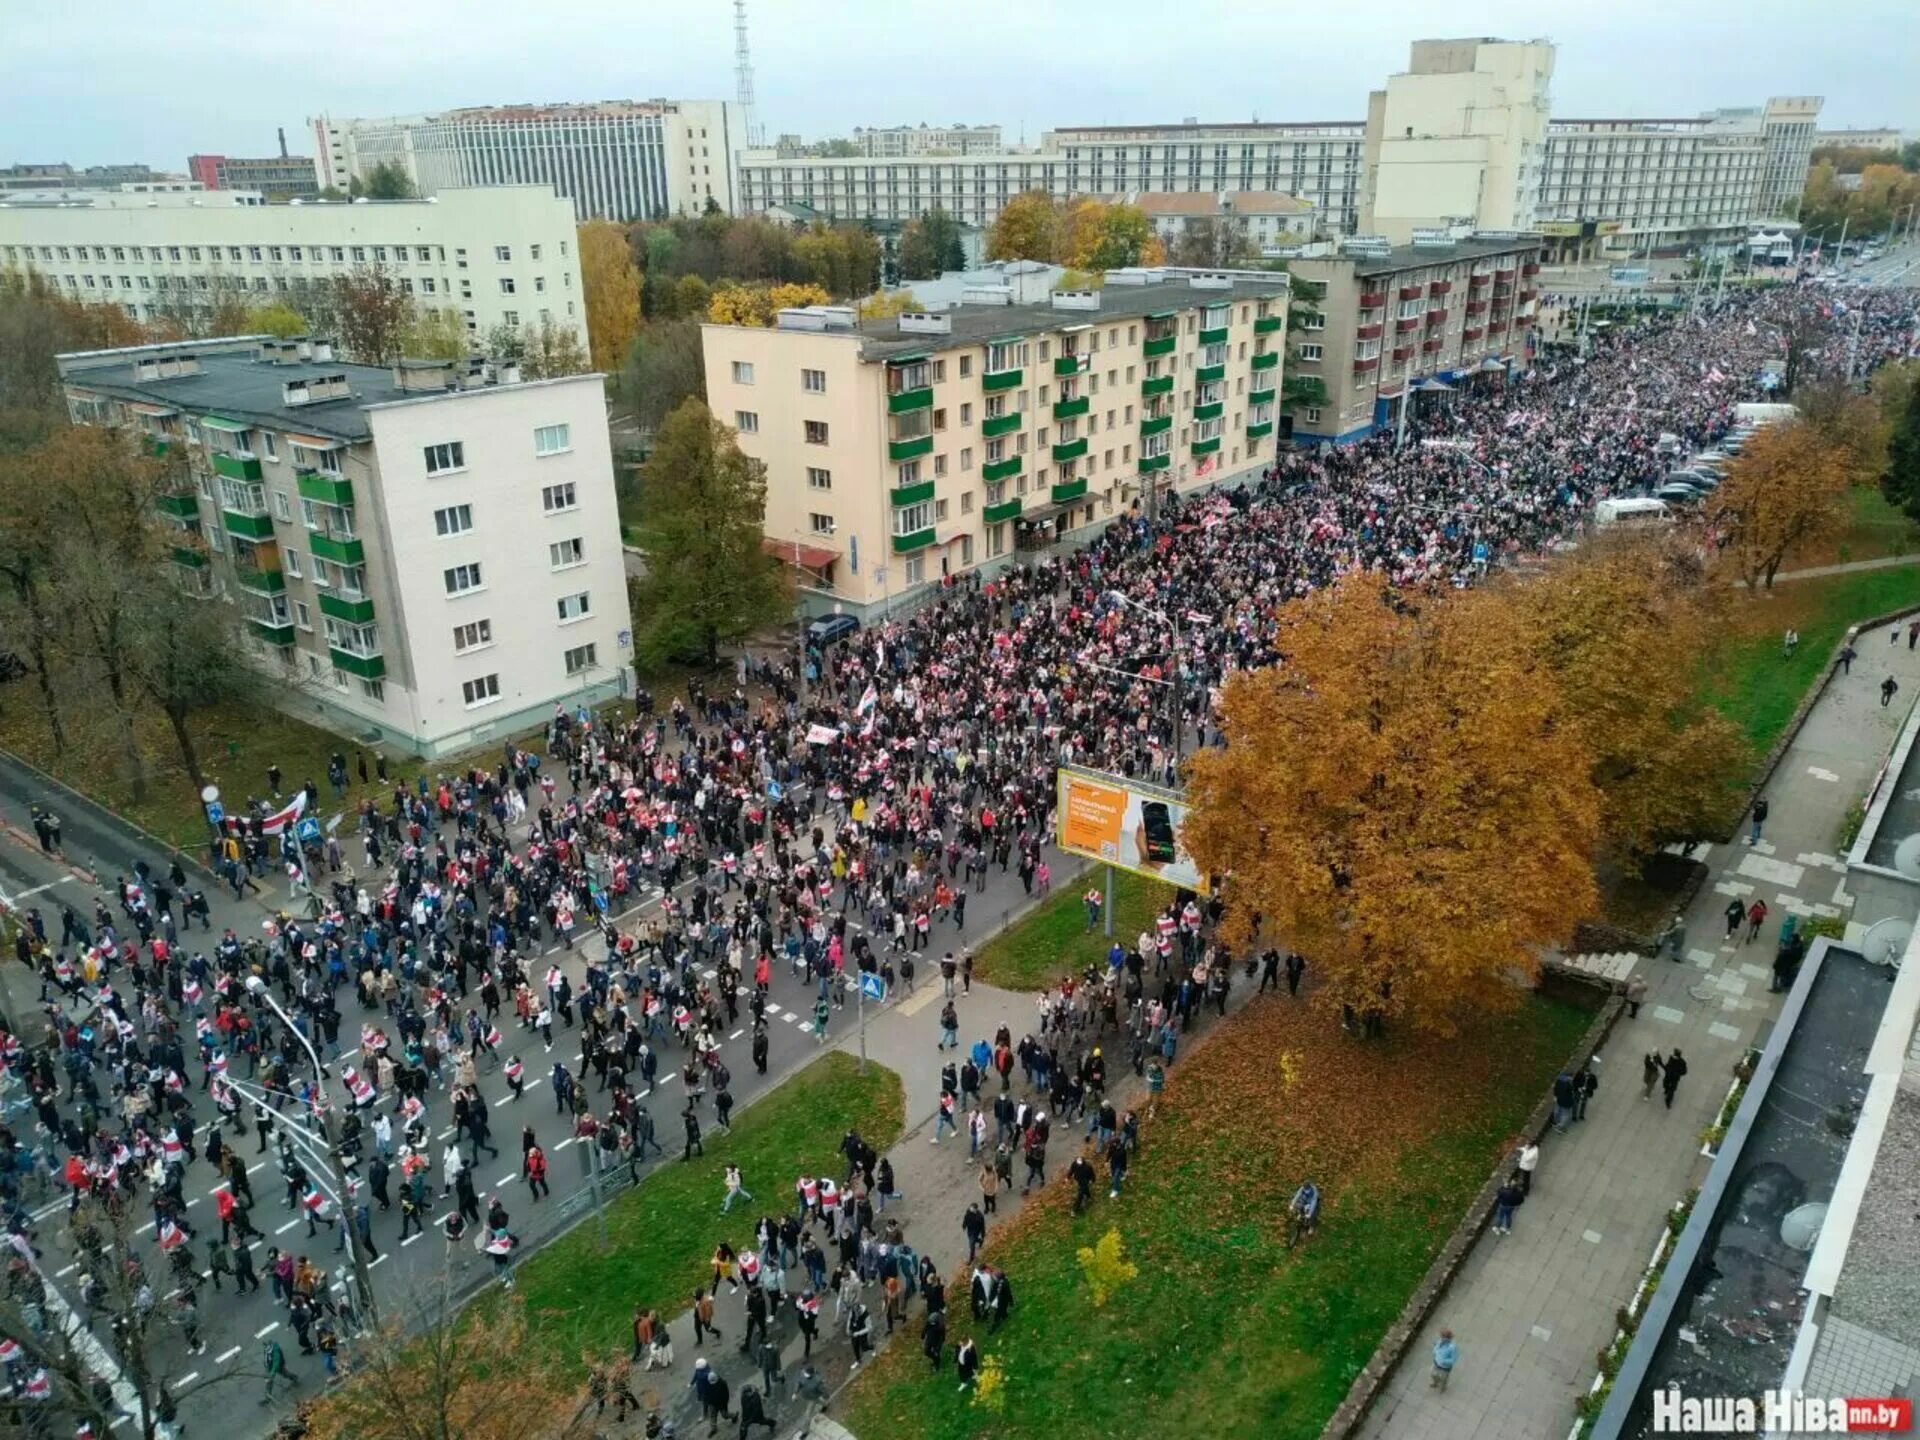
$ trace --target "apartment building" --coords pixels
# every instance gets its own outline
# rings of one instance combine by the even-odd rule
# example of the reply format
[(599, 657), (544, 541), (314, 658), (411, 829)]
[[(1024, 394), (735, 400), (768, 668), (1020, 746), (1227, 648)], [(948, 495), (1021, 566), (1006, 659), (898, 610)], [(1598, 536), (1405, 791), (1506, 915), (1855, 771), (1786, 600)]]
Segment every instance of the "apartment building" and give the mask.
[(1000, 152), (1003, 148), (1001, 128), (997, 125), (976, 125), (929, 126), (923, 123), (915, 126), (855, 128), (850, 139), (863, 155), (886, 157), (938, 155), (962, 155)]
[(1466, 386), (1500, 383), (1515, 364), (1525, 365), (1537, 302), (1542, 241), (1539, 236), (1470, 234), (1463, 230), (1423, 234), (1409, 246), (1350, 239), (1334, 254), (1290, 261), (1299, 316), (1288, 345), (1291, 438), (1306, 442), (1347, 442), (1397, 424), (1401, 407)]
[(1815, 147), (1853, 148), (1897, 152), (1909, 141), (1909, 134), (1893, 127), (1816, 130), (1814, 141)]
[(55, 163), (17, 164), (0, 167), (0, 192), (59, 190), (113, 190), (127, 184), (150, 182), (160, 178), (146, 165), (123, 165), (91, 166), (79, 171), (66, 162)]
[(1161, 241), (1171, 248), (1197, 226), (1212, 225), (1235, 235), (1255, 254), (1277, 247), (1286, 247), (1314, 238), (1317, 214), (1310, 203), (1288, 195), (1260, 191), (1184, 192), (1133, 192), (1117, 197), (1125, 203), (1139, 208), (1147, 215)]
[(1128, 508), (1257, 473), (1274, 458), (1289, 279), (1273, 272), (1109, 271), (1103, 288), (1033, 298), (1019, 276), (1004, 286), (982, 285), (954, 309), (859, 325), (850, 310), (822, 306), (784, 312), (775, 328), (703, 326), (708, 398), (715, 415), (735, 427), (742, 450), (766, 464), (768, 549), (800, 566), (808, 605), (870, 617), (951, 577), (992, 570), (1090, 531)]
[(439, 195), (464, 187), (539, 184), (570, 200), (578, 221), (596, 218), (629, 221), (702, 212), (710, 202), (729, 212), (737, 210), (737, 156), (748, 140), (738, 105), (722, 101), (628, 100), (596, 103), (473, 107), (431, 114), (372, 119), (311, 119), (324, 184), (344, 189), (380, 165), (398, 166), (424, 195)]
[(287, 155), (283, 149), (279, 156), (250, 158), (208, 154), (188, 156), (188, 174), (206, 190), (239, 190), (256, 192), (273, 202), (315, 196), (320, 188), (317, 168), (313, 158)]
[(550, 320), (588, 342), (572, 206), (541, 185), (452, 191), (427, 200), (267, 203), (255, 192), (220, 191), (173, 194), (98, 193), (0, 196), (0, 267), (39, 272), (71, 299), (120, 306), (136, 319), (148, 320), (189, 308), (207, 313), (228, 298), (264, 305), (281, 298), (298, 310), (303, 292), (364, 267), (384, 267), (421, 307), (455, 308), (476, 340), (494, 327)]
[(1798, 217), (1817, 132), (1818, 118), (1824, 102), (1821, 96), (1770, 97), (1763, 108), (1761, 118), (1767, 149), (1767, 165), (1760, 189), (1757, 218), (1781, 219)]
[(324, 341), (242, 338), (62, 355), (58, 362), (73, 420), (136, 430), (153, 452), (180, 459), (158, 510), (180, 532), (174, 554), (183, 585), (244, 610), (259, 665), (282, 682), (283, 707), (348, 735), (365, 735), (431, 758), (542, 723), (554, 707), (623, 692), (631, 639), (602, 386), (597, 374), (521, 383), (512, 366), (415, 360), (387, 368), (339, 363)]

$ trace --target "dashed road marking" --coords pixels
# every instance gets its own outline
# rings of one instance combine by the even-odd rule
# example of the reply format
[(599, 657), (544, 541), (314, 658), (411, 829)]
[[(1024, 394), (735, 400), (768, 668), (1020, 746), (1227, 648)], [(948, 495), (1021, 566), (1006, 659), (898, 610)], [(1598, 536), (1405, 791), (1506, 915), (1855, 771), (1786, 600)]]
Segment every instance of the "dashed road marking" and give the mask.
[(280, 1322), (275, 1320), (256, 1332), (256, 1339), (263, 1339), (279, 1328)]
[(199, 1371), (192, 1371), (174, 1382), (173, 1389), (182, 1390), (199, 1378)]
[(225, 1364), (239, 1354), (242, 1347), (235, 1345), (217, 1357), (215, 1363), (220, 1364)]

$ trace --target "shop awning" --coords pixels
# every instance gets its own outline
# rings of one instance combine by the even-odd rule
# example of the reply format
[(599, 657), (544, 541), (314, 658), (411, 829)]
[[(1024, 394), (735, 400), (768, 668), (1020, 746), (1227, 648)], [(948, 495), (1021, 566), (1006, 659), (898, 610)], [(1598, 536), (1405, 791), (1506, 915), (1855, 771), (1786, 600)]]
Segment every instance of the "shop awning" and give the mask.
[(142, 402), (127, 402), (127, 408), (138, 414), (155, 417), (166, 417), (175, 415), (179, 412), (174, 408)]
[(1428, 393), (1453, 391), (1454, 387), (1444, 381), (1434, 378), (1429, 378), (1418, 383), (1413, 387), (1416, 391)]
[(246, 433), (254, 427), (249, 424), (218, 415), (209, 414), (201, 418), (201, 424), (212, 429), (233, 433)]
[(1508, 366), (1498, 357), (1489, 356), (1482, 361), (1479, 369), (1483, 372), (1504, 372)]
[(781, 540), (773, 537), (763, 537), (763, 548), (766, 553), (789, 563), (796, 563), (807, 569), (822, 570), (834, 564), (840, 557), (840, 552), (829, 548), (792, 541)]

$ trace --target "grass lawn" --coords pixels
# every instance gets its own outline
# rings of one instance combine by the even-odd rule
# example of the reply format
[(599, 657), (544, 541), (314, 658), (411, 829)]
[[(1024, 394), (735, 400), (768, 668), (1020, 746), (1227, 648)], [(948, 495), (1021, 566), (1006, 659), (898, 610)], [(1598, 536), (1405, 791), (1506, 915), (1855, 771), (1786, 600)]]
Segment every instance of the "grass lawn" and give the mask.
[(1829, 541), (1794, 556), (1790, 567), (1799, 569), (1892, 556), (1920, 553), (1920, 525), (1887, 501), (1876, 487), (1856, 487), (1849, 492), (1850, 514), (1845, 528)]
[[(1090, 885), (1104, 885), (1103, 867), (1096, 866), (1080, 874), (1076, 883), (1058, 882), (1053, 895), (1023, 920), (976, 949), (976, 976), (995, 985), (1014, 990), (1041, 990), (1068, 972), (1076, 973), (1088, 963), (1102, 964), (1113, 941), (1106, 938), (1104, 921), (1088, 934), (1082, 895)], [(1114, 881), (1114, 939), (1128, 946), (1176, 893), (1174, 887), (1117, 869)]]
[[(1120, 1202), (1099, 1197), (1084, 1217), (1073, 1217), (1066, 1184), (990, 1235), (988, 1256), (1013, 1282), (1016, 1307), (1000, 1333), (981, 1337), (981, 1355), (1003, 1366), (1005, 1406), (995, 1415), (970, 1404), (947, 1372), (933, 1380), (915, 1343), (894, 1345), (848, 1392), (844, 1418), (854, 1433), (898, 1440), (1023, 1440), (1100, 1440), (1175, 1435), (1261, 1436), (1265, 1440), (1315, 1437), (1591, 1018), (1581, 1007), (1532, 996), (1511, 1016), (1480, 1016), (1449, 1041), (1400, 1036), (1370, 1047), (1348, 1040), (1320, 1009), (1273, 998), (1258, 1001), (1172, 1074)], [(1075, 1255), (1116, 1227), (1139, 1274), (1096, 1309)], [(1292, 1253), (1285, 1248), (1284, 1210), (1293, 1190), (1311, 1175), (1325, 1194), (1319, 1235)], [(965, 1300), (952, 1307), (950, 1339), (972, 1327)], [(1056, 1169), (1064, 1171), (1071, 1142), (1056, 1142)]]

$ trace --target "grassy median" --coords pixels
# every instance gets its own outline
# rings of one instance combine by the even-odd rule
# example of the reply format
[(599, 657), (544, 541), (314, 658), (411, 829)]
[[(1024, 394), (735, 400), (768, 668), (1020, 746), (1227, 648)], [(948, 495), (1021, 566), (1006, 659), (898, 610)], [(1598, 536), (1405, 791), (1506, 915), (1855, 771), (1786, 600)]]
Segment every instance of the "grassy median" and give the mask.
[(1091, 887), (1104, 887), (1104, 867), (1095, 865), (1071, 880), (1057, 881), (1052, 895), (1025, 918), (976, 949), (976, 977), (1006, 989), (1039, 990), (1088, 964), (1104, 964), (1110, 945), (1116, 940), (1129, 947), (1176, 892), (1172, 886), (1124, 871), (1114, 872), (1114, 936), (1107, 938), (1103, 921), (1089, 932), (1082, 895)]

